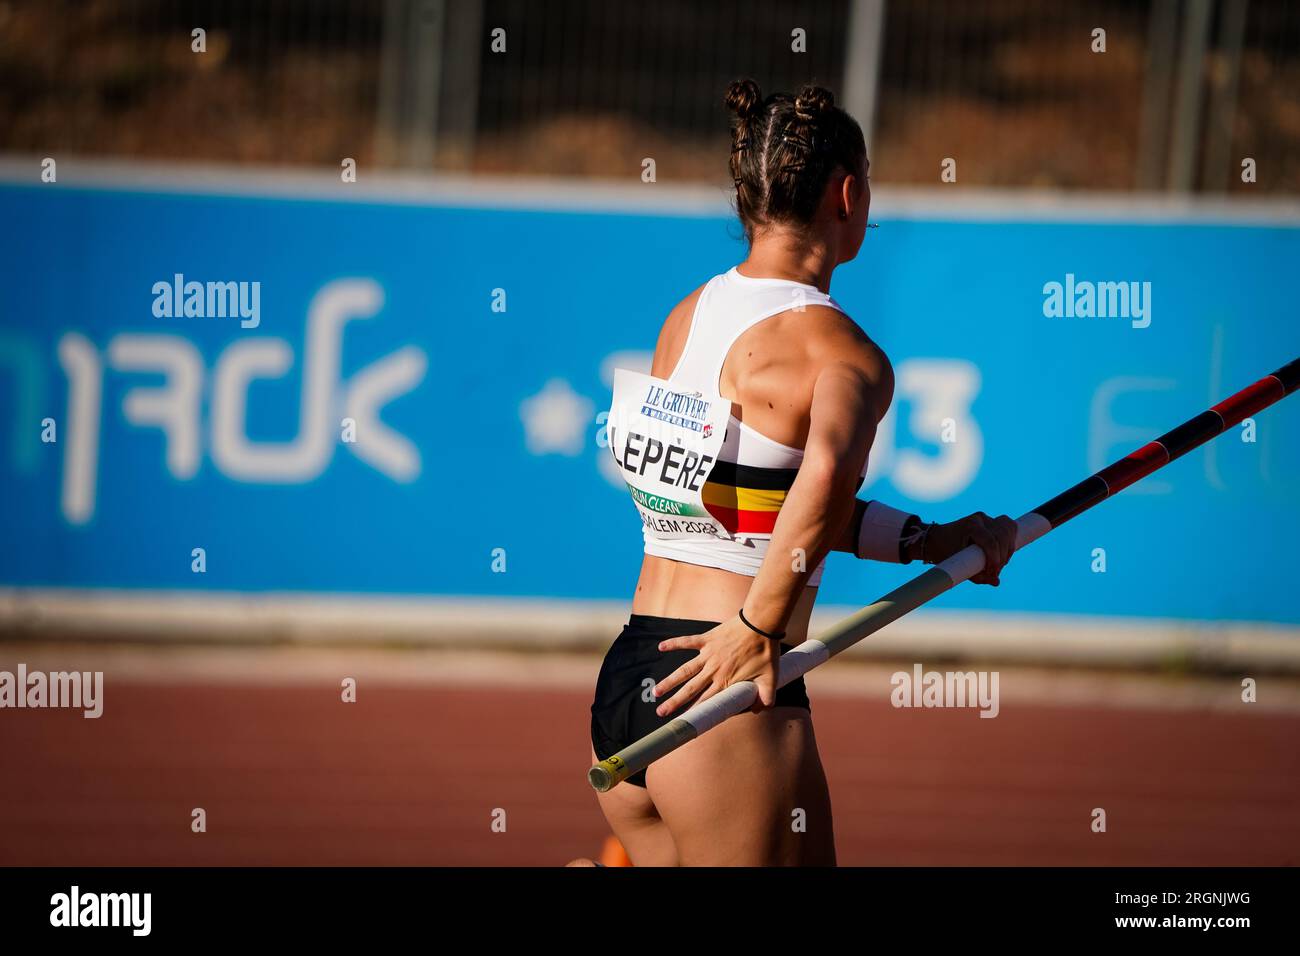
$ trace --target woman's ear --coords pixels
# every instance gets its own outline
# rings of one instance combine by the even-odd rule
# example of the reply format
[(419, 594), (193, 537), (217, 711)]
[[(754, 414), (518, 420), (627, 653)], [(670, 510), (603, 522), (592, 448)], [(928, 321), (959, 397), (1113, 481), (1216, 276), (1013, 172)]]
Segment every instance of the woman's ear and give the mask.
[(840, 219), (845, 221), (851, 218), (861, 195), (857, 179), (853, 174), (846, 174), (840, 184), (838, 202)]

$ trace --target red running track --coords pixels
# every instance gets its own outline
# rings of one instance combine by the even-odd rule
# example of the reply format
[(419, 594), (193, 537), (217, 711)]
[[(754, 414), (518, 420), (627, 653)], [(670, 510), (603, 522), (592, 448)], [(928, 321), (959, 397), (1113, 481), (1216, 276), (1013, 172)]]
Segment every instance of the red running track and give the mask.
[[(365, 684), (357, 704), (342, 704), (336, 687), (115, 685), (112, 705), (99, 720), (84, 720), (78, 712), (25, 710), (0, 712), (0, 863), (84, 865), (554, 865), (597, 852), (606, 829), (587, 784), (587, 695), (577, 691)], [(817, 733), (831, 783), (841, 864), (1300, 865), (1300, 714), (1034, 706), (1006, 707), (996, 720), (979, 719), (974, 712), (897, 710), (883, 702), (813, 695)], [(1109, 832), (1092, 833), (1089, 826), (1093, 807), (1106, 808)], [(190, 832), (191, 809), (207, 810), (207, 833)], [(493, 813), (505, 810), (506, 832), (493, 832)]]

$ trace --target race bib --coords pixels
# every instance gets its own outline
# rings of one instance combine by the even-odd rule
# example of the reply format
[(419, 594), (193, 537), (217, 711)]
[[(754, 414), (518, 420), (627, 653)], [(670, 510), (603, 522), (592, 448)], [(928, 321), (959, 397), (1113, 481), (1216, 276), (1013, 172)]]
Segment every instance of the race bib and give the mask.
[(707, 511), (701, 492), (719, 458), (732, 405), (720, 396), (684, 390), (663, 379), (624, 369), (615, 369), (613, 399), (607, 425), (610, 449), (646, 528), (657, 537), (665, 539), (731, 537), (730, 533)]

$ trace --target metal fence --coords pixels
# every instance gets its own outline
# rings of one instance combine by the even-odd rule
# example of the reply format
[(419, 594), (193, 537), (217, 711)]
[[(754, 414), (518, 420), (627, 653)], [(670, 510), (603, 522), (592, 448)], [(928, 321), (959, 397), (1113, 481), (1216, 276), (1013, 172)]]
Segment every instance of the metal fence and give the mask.
[[(643, 157), (655, 157), (659, 181), (721, 181), (725, 176), (726, 117), (719, 100), (728, 79), (753, 75), (765, 89), (791, 89), (810, 81), (828, 85), (870, 130), (875, 181), (938, 184), (945, 160), (959, 183), (1092, 189), (1300, 193), (1300, 5), (1280, 0), (1088, 0), (1067, 4), (1019, 0), (659, 0), (647, 4), (601, 0), (123, 0), (0, 0), (0, 149), (24, 154), (118, 156), (286, 165), (334, 165), (349, 156), (365, 167), (455, 170), (504, 174), (621, 177), (639, 175)], [(1253, 163), (1258, 182), (1242, 182), (1242, 162)]]

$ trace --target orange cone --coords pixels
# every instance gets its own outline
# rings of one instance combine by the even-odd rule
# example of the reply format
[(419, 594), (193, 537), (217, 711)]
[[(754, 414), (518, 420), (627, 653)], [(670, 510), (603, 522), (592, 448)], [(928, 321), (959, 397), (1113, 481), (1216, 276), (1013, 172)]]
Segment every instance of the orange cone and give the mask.
[(599, 859), (600, 863), (607, 867), (631, 867), (633, 864), (619, 840), (615, 836), (611, 835), (605, 839)]

